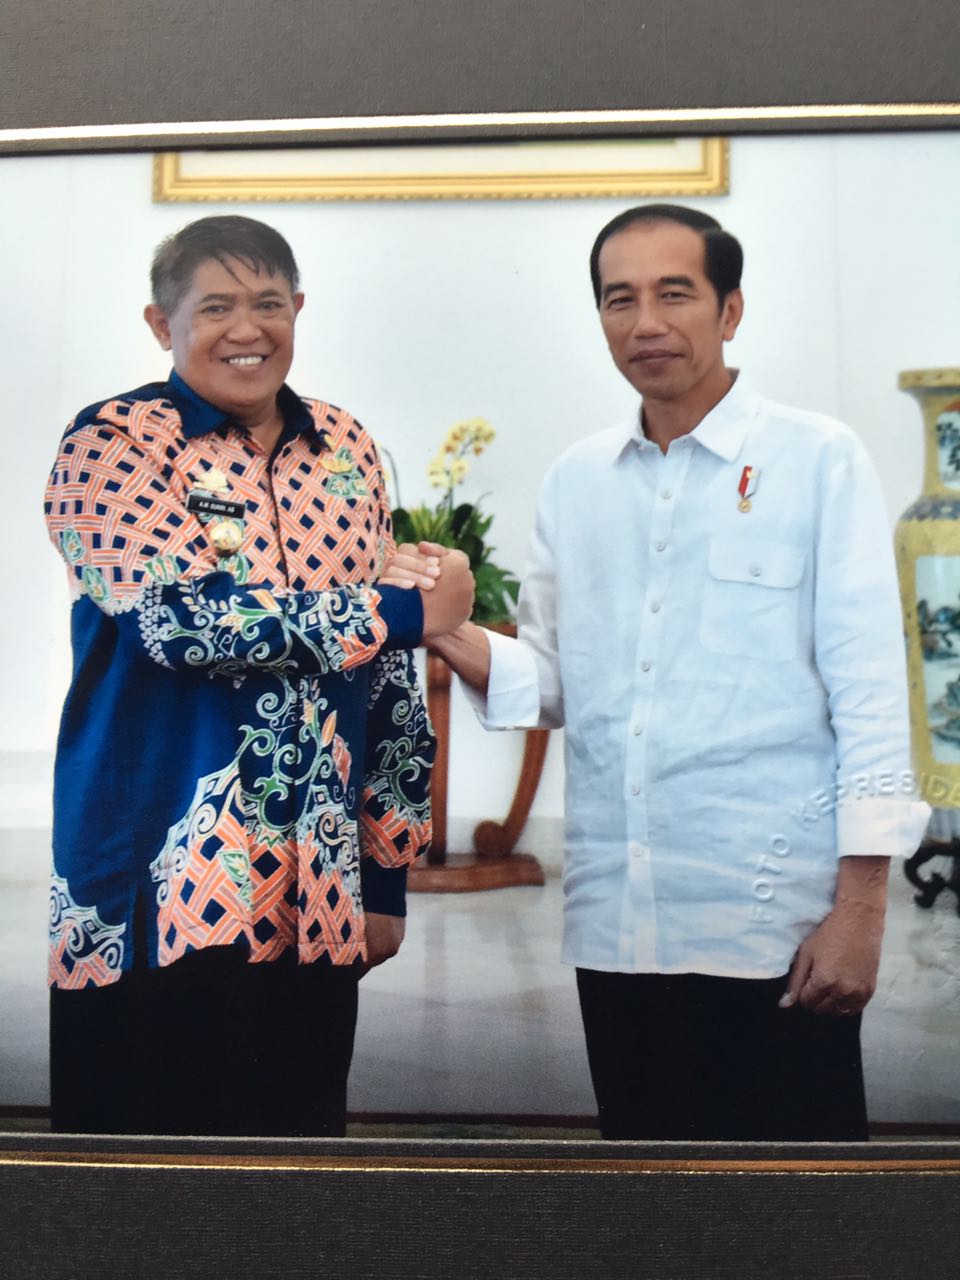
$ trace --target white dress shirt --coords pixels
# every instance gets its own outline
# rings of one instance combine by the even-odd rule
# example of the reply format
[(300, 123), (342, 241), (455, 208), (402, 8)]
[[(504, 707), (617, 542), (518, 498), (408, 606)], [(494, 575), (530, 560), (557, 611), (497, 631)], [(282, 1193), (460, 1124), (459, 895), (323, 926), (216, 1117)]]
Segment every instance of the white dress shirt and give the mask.
[[(770, 977), (786, 973), (797, 947), (833, 906), (838, 856), (910, 854), (919, 841), (929, 809), (916, 799), (911, 767), (902, 625), (888, 520), (874, 469), (856, 434), (835, 420), (765, 401), (739, 376), (730, 391), (693, 431), (661, 451), (642, 434), (639, 418), (575, 444), (551, 467), (541, 490), (529, 566), (520, 597), (518, 642), (491, 633), (491, 674), (481, 718), (488, 727), (566, 726), (564, 960), (598, 970)], [(748, 511), (740, 510), (743, 468), (759, 473)]]

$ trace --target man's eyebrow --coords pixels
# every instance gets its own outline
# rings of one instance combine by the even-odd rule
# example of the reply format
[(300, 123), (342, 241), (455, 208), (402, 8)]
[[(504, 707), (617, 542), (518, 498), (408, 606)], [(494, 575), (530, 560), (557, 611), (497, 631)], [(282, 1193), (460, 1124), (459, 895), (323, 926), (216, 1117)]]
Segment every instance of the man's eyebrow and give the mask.
[[(690, 289), (696, 289), (695, 281), (685, 274), (663, 276), (657, 282), (659, 287), (668, 286), (678, 286)], [(610, 295), (619, 291), (630, 291), (632, 287), (628, 281), (615, 281), (604, 285), (601, 291), (601, 299), (605, 299)]]
[[(236, 299), (237, 294), (226, 292), (211, 292), (199, 299), (197, 305), (203, 305), (212, 301), (222, 301), (231, 302)], [(271, 286), (270, 288), (259, 291), (253, 295), (255, 300), (277, 297), (283, 296), (280, 290)]]
[(603, 286), (601, 293), (601, 298), (605, 298), (610, 294), (617, 291), (624, 290), (629, 291), (631, 287), (628, 282), (623, 281), (619, 282), (612, 282)]

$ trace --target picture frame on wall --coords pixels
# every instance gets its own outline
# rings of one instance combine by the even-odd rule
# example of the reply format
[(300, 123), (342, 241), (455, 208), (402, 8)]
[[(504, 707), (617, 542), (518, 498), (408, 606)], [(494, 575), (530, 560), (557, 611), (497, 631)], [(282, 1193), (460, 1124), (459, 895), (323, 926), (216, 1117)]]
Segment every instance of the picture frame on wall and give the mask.
[[(960, 1179), (960, 1143), (951, 1138), (830, 1148), (807, 1145), (619, 1144), (586, 1143), (179, 1140), (157, 1137), (95, 1139), (26, 1133), (0, 1138), (0, 1174), (5, 1224), (0, 1259), (22, 1276), (106, 1274), (316, 1275), (337, 1269), (358, 1278), (377, 1274), (577, 1277), (605, 1276), (894, 1275), (919, 1270), (934, 1280), (955, 1266), (950, 1232), (941, 1230)], [(583, 138), (608, 128), (618, 138), (633, 129), (723, 150), (711, 130), (733, 127), (782, 131), (838, 126), (957, 128), (959, 104), (937, 100), (908, 50), (897, 63), (859, 30), (848, 33), (860, 56), (860, 93), (874, 56), (874, 101), (852, 115), (829, 79), (828, 32), (809, 12), (807, 37), (785, 53), (767, 30), (764, 66), (780, 58), (782, 92), (745, 108), (735, 97), (752, 85), (748, 54), (759, 46), (758, 5), (743, 4), (715, 58), (724, 64), (730, 103), (696, 109), (710, 89), (701, 62), (673, 64), (670, 78), (651, 52), (645, 76), (619, 84), (631, 103), (650, 92), (658, 119), (646, 126), (584, 111), (582, 123), (567, 118), (583, 101), (565, 98), (561, 76), (545, 82), (533, 43), (512, 58), (547, 105), (541, 124), (522, 124), (492, 110), (485, 124), (461, 125), (471, 138), (513, 138), (524, 149), (563, 130)], [(10, 124), (17, 86), (8, 82), (1, 119), (5, 154), (126, 146), (161, 147), (154, 164), (164, 200), (465, 198), (471, 192), (442, 191), (451, 174), (414, 172), (387, 175), (409, 188), (390, 192), (377, 151), (450, 147), (459, 181), (464, 140), (425, 125), (416, 148), (417, 125), (406, 123), (388, 148), (390, 129), (337, 131), (323, 159), (340, 161), (350, 149), (362, 150), (381, 172), (278, 173), (279, 155), (241, 125), (204, 137), (202, 102), (145, 136), (142, 121), (159, 118), (128, 96), (115, 99), (112, 117), (75, 114), (84, 94), (66, 78), (39, 74), (50, 95), (64, 105), (57, 136), (39, 137), (51, 117)], [(271, 143), (290, 140), (298, 166), (319, 142), (293, 73), (271, 79)], [(507, 190), (510, 180), (494, 168), (472, 179), (476, 198), (614, 194), (592, 190), (583, 169), (564, 168), (572, 190)], [(104, 35), (94, 2), (75, 38), (90, 66), (91, 39)], [(400, 45), (409, 77), (430, 83), (423, 47)], [(568, 1), (554, 6), (555, 31), (581, 33), (578, 7)], [(236, 79), (211, 36), (205, 54), (221, 83)], [(826, 104), (818, 115), (796, 99), (795, 66), (805, 74), (805, 91)], [(478, 60), (478, 78), (503, 93), (493, 60)], [(189, 58), (190, 26), (186, 24), (164, 46)], [(341, 183), (348, 194), (304, 194), (316, 182)], [(233, 99), (220, 124), (244, 120)], [(245, 140), (257, 144), (253, 151), (216, 150)], [(615, 194), (695, 194), (663, 189)], [(292, 49), (293, 62), (308, 60), (309, 49)], [(593, 31), (597, 48), (616, 37)], [(945, 0), (929, 6), (948, 19)], [(735, 109), (739, 124), (719, 123)]]
[(633, 139), (507, 141), (486, 143), (355, 147), (161, 152), (153, 158), (153, 197), (158, 202), (222, 202), (435, 199), (512, 199), (629, 196), (689, 197), (726, 194), (729, 189), (729, 146), (723, 137), (637, 138)]

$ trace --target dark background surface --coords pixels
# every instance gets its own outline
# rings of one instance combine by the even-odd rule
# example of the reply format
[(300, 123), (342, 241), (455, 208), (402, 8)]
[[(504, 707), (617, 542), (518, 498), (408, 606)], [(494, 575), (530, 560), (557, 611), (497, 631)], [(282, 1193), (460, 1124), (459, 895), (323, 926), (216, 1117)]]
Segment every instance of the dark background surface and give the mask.
[[(678, 1151), (642, 1145), (602, 1152), (605, 1159), (646, 1158), (652, 1169), (582, 1173), (562, 1162), (601, 1154), (583, 1144), (432, 1144), (435, 1161), (457, 1156), (463, 1170), (409, 1170), (408, 1147), (302, 1143), (295, 1150), (322, 1155), (348, 1150), (382, 1158), (382, 1170), (243, 1169), (243, 1156), (277, 1150), (276, 1144), (213, 1144), (227, 1159), (211, 1168), (143, 1168), (142, 1156), (174, 1151), (169, 1140), (112, 1145), (133, 1158), (114, 1168), (97, 1162), (105, 1144), (87, 1143), (89, 1163), (39, 1164), (21, 1159), (30, 1151), (76, 1153), (84, 1144), (32, 1135), (0, 1142), (0, 1273), (9, 1277), (290, 1276), (542, 1277), (557, 1280), (594, 1277), (888, 1277), (923, 1275), (929, 1280), (957, 1275), (956, 1212), (960, 1143), (876, 1145), (854, 1152), (819, 1152), (838, 1159), (817, 1174), (782, 1164), (795, 1151), (764, 1147), (769, 1172), (750, 1171), (747, 1152), (726, 1148), (732, 1169), (677, 1173), (667, 1163)], [(950, 102), (960, 101), (960, 27), (955, 0), (802, 0), (610, 0), (589, 7), (584, 0), (349, 0), (223, 0), (168, 0), (161, 6), (130, 0), (9, 0), (0, 17), (0, 129), (177, 121), (522, 110)], [(486, 1172), (470, 1165), (490, 1153), (530, 1162), (528, 1172)], [(896, 1167), (897, 1160), (953, 1159), (954, 1171)], [(870, 1157), (887, 1163), (886, 1171), (864, 1171), (848, 1161)], [(901, 115), (884, 122), (890, 127), (917, 122)], [(4, 150), (27, 149), (7, 139)]]
[(800, 0), (556, 0), (390, 0), (167, 0), (161, 5), (125, 0), (8, 0), (0, 20), (0, 128), (522, 110), (767, 106), (793, 104), (957, 102), (960, 98), (960, 26), (955, 2), (944, 0)]
[[(227, 1145), (213, 1141), (59, 1141), (71, 1163), (44, 1165), (39, 1160), (57, 1152), (58, 1140), (0, 1139), (0, 1273), (18, 1280), (77, 1280), (81, 1277), (227, 1277), (231, 1280), (320, 1277), (530, 1280), (727, 1280), (905, 1278), (956, 1280), (956, 1234), (950, 1227), (960, 1181), (960, 1158), (945, 1144), (927, 1144), (923, 1172), (897, 1168), (901, 1148), (875, 1146), (870, 1167), (863, 1167), (864, 1149), (839, 1147), (833, 1169), (789, 1167), (787, 1161), (823, 1160), (824, 1147), (796, 1147), (765, 1156), (757, 1147), (580, 1143), (446, 1143), (432, 1157), (417, 1143), (268, 1141), (231, 1144), (242, 1158), (207, 1169), (192, 1167)], [(26, 1197), (46, 1211), (33, 1214), (29, 1232), (12, 1220), (14, 1200)], [(127, 1162), (118, 1170), (102, 1163), (105, 1154)], [(19, 1155), (33, 1161), (19, 1166), (2, 1163)], [(283, 1168), (263, 1168), (279, 1155)], [(308, 1167), (321, 1154), (328, 1167)]]

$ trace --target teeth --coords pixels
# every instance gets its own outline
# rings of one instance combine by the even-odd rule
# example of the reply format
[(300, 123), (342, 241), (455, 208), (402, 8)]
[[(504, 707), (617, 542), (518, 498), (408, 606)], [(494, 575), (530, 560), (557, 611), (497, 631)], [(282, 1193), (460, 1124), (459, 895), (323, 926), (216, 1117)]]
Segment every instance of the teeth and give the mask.
[(229, 358), (227, 362), (235, 366), (245, 367), (255, 365), (260, 363), (266, 358), (257, 354), (253, 356), (241, 356)]

